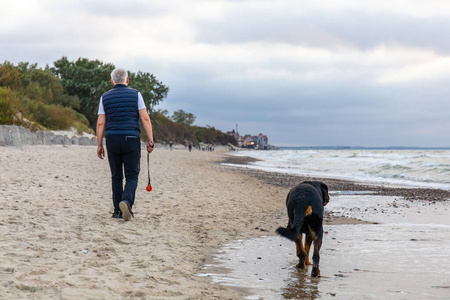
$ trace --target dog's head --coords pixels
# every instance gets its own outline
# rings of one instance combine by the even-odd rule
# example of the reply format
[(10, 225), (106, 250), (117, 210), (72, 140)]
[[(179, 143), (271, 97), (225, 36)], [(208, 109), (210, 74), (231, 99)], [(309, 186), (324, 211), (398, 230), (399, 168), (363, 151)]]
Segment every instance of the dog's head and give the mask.
[(328, 188), (327, 185), (321, 182), (319, 182), (322, 194), (323, 200), (323, 206), (327, 205), (330, 199), (328, 192)]
[(312, 185), (315, 186), (318, 191), (320, 191), (320, 192), (322, 196), (323, 206), (327, 205), (330, 199), (328, 192), (328, 188), (326, 184), (322, 182), (318, 181), (306, 181), (303, 183), (307, 183)]

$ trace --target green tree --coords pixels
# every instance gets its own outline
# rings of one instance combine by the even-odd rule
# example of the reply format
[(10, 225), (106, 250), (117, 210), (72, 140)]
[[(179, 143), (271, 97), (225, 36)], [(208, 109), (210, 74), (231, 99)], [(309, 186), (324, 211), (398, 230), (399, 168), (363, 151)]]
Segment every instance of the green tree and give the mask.
[(22, 62), (18, 64), (17, 68), (23, 76), (23, 83), (24, 89), (21, 94), (29, 99), (42, 102), (46, 104), (60, 105), (66, 107), (70, 107), (76, 110), (80, 110), (80, 101), (77, 96), (70, 96), (66, 94), (61, 83), (61, 79), (54, 75), (48, 66), (44, 69), (37, 68), (37, 64), (31, 64)]
[(140, 91), (144, 99), (147, 108), (152, 112), (154, 107), (160, 103), (164, 98), (166, 98), (170, 88), (162, 84), (162, 82), (158, 81), (154, 75), (140, 71), (136, 73), (129, 72), (129, 77), (130, 81), (129, 83), (129, 87), (136, 89)]
[(110, 75), (113, 69), (115, 68), (113, 64), (105, 64), (98, 60), (90, 60), (86, 58), (80, 58), (74, 62), (69, 61), (66, 56), (61, 58), (61, 59), (54, 62), (54, 67), (50, 69), (61, 79), (62, 85), (67, 94), (71, 96), (78, 96), (80, 101), (80, 105), (77, 111), (84, 115), (87, 119), (91, 127), (94, 128), (96, 123), (99, 101), (102, 94), (111, 88)]
[(176, 111), (173, 114), (171, 118), (172, 120), (173, 121), (179, 124), (189, 125), (189, 126), (193, 124), (195, 122), (196, 116), (191, 113), (187, 113), (180, 109)]
[(21, 105), (20, 102), (13, 91), (6, 87), (0, 87), (0, 124), (18, 124), (16, 115), (19, 110)]
[(162, 115), (167, 118), (169, 118), (168, 114), (169, 114), (168, 110), (164, 109), (159, 109), (154, 112), (157, 113), (158, 113)]
[(18, 70), (19, 69), (9, 62), (5, 61), (4, 63), (0, 65), (0, 87), (7, 87), (14, 91), (18, 91), (22, 89), (23, 87), (23, 77), (22, 73)]
[[(112, 88), (110, 81), (111, 77), (110, 75), (116, 66), (110, 63), (106, 64), (98, 60), (90, 60), (86, 58), (79, 58), (76, 62), (71, 62), (65, 57), (64, 57), (54, 63), (53, 73), (60, 77), (65, 91), (71, 96), (78, 96), (80, 103), (79, 112), (86, 116), (91, 127), (95, 129), (99, 100), (103, 93)], [(155, 105), (162, 101), (167, 95), (169, 88), (165, 86), (155, 78), (152, 74), (139, 71), (138, 73), (129, 73), (130, 82), (129, 86), (140, 91), (144, 99), (144, 101), (148, 109), (152, 110)]]

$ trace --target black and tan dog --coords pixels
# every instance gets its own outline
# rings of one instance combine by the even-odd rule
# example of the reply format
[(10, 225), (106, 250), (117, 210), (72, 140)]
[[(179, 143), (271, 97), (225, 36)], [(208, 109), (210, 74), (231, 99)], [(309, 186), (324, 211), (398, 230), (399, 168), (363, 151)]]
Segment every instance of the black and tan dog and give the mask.
[[(287, 196), (286, 203), (289, 220), (287, 228), (280, 227), (275, 231), (280, 235), (296, 242), (297, 255), (299, 259), (297, 267), (303, 269), (307, 265), (311, 265), (308, 257), (310, 248), (312, 243), (314, 244), (313, 263), (312, 276), (320, 276), (319, 263), (320, 257), (319, 252), (322, 244), (323, 232), (323, 215), (324, 207), (329, 201), (328, 188), (326, 184), (318, 181), (305, 181), (291, 189)], [(302, 239), (302, 233), (305, 233), (305, 245), (303, 248)]]

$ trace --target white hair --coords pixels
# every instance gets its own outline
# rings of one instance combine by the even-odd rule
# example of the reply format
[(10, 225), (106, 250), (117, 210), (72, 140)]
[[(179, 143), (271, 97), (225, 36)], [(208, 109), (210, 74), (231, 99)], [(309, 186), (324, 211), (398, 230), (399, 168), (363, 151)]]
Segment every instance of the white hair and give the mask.
[(128, 76), (128, 74), (126, 70), (122, 68), (117, 68), (113, 70), (111, 74), (111, 78), (115, 84), (125, 84)]

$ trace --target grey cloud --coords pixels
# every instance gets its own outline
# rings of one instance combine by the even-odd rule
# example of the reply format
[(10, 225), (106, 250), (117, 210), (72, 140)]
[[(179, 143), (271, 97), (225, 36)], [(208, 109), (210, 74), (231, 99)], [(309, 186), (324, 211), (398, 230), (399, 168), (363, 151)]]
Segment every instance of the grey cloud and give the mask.
[[(80, 11), (88, 12), (88, 13), (100, 16), (116, 16), (121, 18), (132, 17), (150, 17), (158, 15), (162, 13), (169, 12), (169, 9), (161, 5), (158, 5), (158, 2), (152, 1), (131, 1), (125, 2), (122, 0), (111, 0), (106, 2), (102, 1), (97, 1), (85, 0), (80, 2), (78, 6), (77, 6)], [(113, 22), (111, 25), (111, 32), (113, 32), (115, 24)]]
[(377, 13), (371, 14), (359, 11), (347, 11), (337, 14), (321, 11), (310, 11), (303, 13), (298, 13), (286, 11), (283, 15), (277, 14), (258, 14), (248, 15), (247, 13), (231, 15), (223, 21), (198, 23), (198, 37), (199, 41), (215, 43), (241, 43), (261, 41), (295, 44), (311, 47), (338, 48), (344, 46), (352, 46), (363, 49), (367, 49), (382, 44), (402, 44), (414, 47), (423, 47), (435, 49), (436, 51), (450, 53), (450, 42), (446, 35), (450, 28), (450, 20), (446, 18), (423, 19), (397, 15)]
[[(352, 146), (365, 145), (377, 146), (406, 145), (442, 146), (446, 144), (445, 140), (440, 141), (433, 133), (423, 136), (410, 133), (419, 131), (427, 123), (432, 129), (443, 123), (450, 127), (449, 117), (450, 105), (446, 100), (447, 91), (439, 89), (440, 83), (431, 82), (426, 84), (412, 86), (407, 84), (382, 88), (365, 83), (363, 78), (359, 81), (330, 83), (321, 82), (316, 84), (282, 83), (276, 80), (256, 81), (250, 79), (238, 82), (228, 81), (218, 83), (209, 81), (193, 82), (187, 86), (178, 81), (166, 101), (175, 109), (181, 108), (197, 116), (197, 124), (203, 126), (207, 124), (224, 131), (231, 130), (238, 122), (241, 134), (255, 134), (262, 132), (268, 135), (271, 142), (280, 145), (292, 144), (311, 145), (348, 145)], [(441, 131), (448, 127), (442, 127)]]
[[(116, 65), (124, 63), (132, 72), (140, 70), (153, 73), (157, 78), (170, 87), (168, 98), (157, 108), (165, 108), (171, 111), (182, 109), (197, 116), (196, 124), (203, 126), (210, 125), (224, 131), (233, 129), (238, 122), (240, 134), (257, 134), (261, 132), (268, 135), (270, 143), (278, 145), (346, 145), (387, 146), (391, 145), (414, 146), (450, 146), (447, 138), (450, 134), (450, 87), (445, 76), (440, 79), (381, 85), (372, 84), (371, 71), (357, 61), (339, 62), (332, 66), (337, 75), (306, 82), (301, 79), (259, 77), (246, 77), (241, 74), (251, 74), (257, 68), (267, 71), (280, 70), (288, 74), (300, 75), (322, 69), (325, 64), (312, 62), (295, 62), (288, 57), (265, 61), (255, 66), (237, 59), (240, 63), (218, 62), (202, 62), (201, 58), (193, 62), (166, 61), (160, 57), (136, 57), (131, 53), (118, 53), (122, 60), (112, 61)], [(322, 47), (333, 50), (348, 46), (365, 49), (384, 44), (400, 45), (405, 48), (412, 47), (430, 48), (438, 52), (449, 53), (450, 43), (445, 35), (450, 29), (450, 20), (439, 18), (428, 20), (391, 14), (369, 14), (356, 11), (347, 11), (337, 14), (327, 13), (317, 10), (300, 14), (293, 11), (285, 11), (282, 15), (239, 12), (229, 16), (223, 21), (196, 21), (196, 42), (211, 44), (227, 43), (237, 45), (250, 42), (284, 43), (309, 47)], [(36, 62), (45, 67), (65, 55), (72, 61), (82, 57), (110, 62), (103, 56), (111, 50), (102, 48), (102, 37), (105, 31), (95, 28), (96, 24), (80, 24), (92, 29), (93, 39), (79, 39), (70, 33), (78, 28), (65, 28), (63, 23), (58, 31), (47, 30), (46, 23), (36, 21), (13, 32), (0, 34), (0, 47), (2, 51), (2, 60)], [(144, 18), (162, 14), (170, 14), (167, 8), (142, 1), (133, 1), (127, 5), (120, 5), (116, 2), (105, 5), (98, 1), (85, 1), (80, 3), (79, 10), (73, 12), (75, 19), (79, 12), (101, 16), (119, 16), (125, 18)], [(65, 2), (54, 3), (59, 10), (64, 9)], [(63, 39), (59, 33), (69, 37)]]

